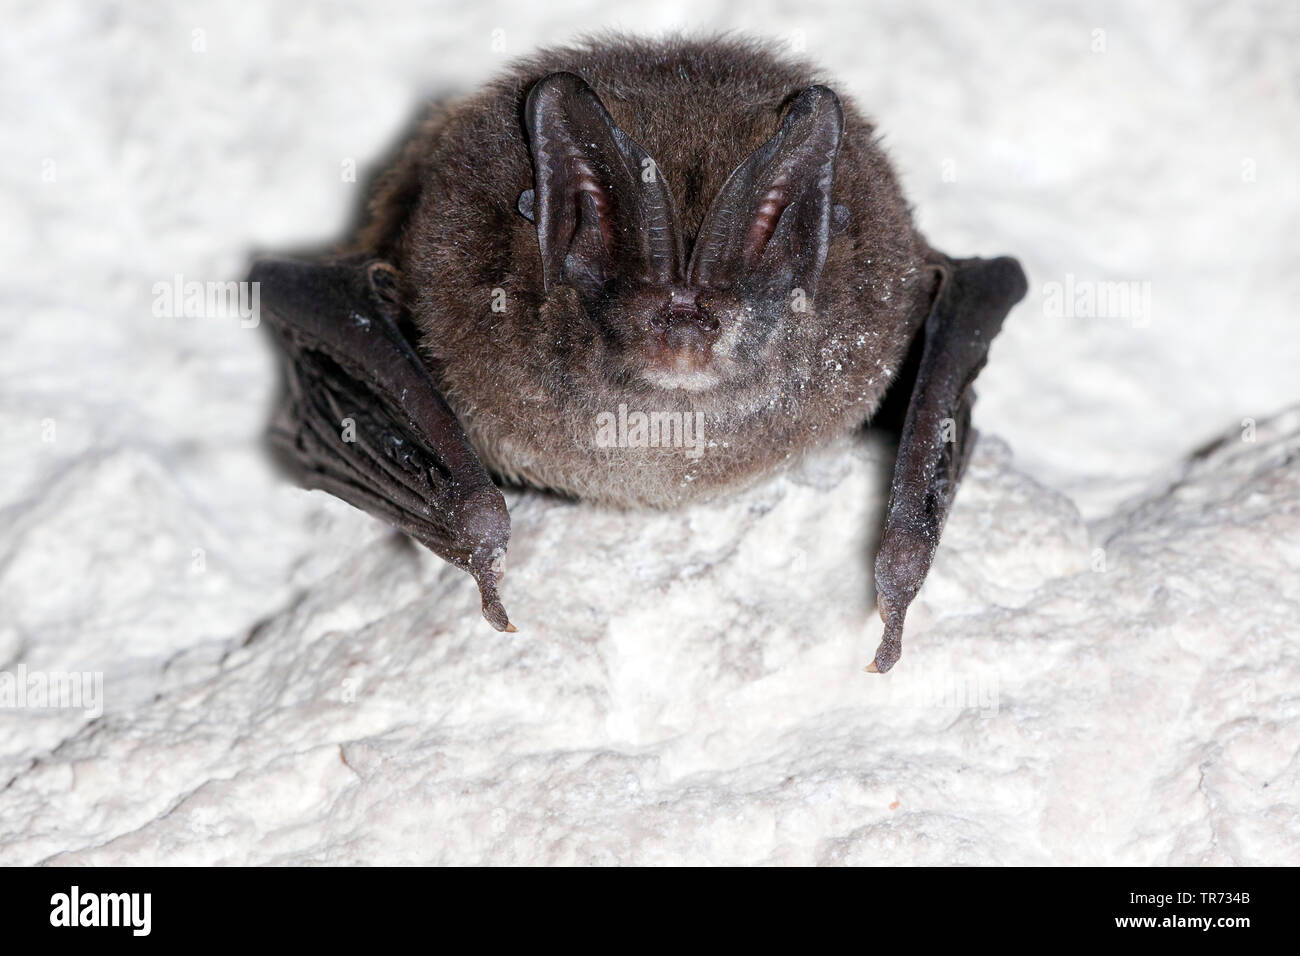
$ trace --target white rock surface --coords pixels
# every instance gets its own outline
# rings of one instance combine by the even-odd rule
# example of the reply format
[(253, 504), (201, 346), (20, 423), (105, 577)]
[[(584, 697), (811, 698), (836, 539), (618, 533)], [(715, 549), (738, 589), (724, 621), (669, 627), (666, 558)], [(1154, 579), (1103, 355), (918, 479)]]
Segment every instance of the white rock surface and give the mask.
[[(103, 672), (103, 715), (0, 707), (0, 863), (1300, 863), (1300, 625), (1300, 411), (1296, 399), (1300, 121), (1294, 60), (1300, 17), (1293, 4), (1006, 7), (943, 3), (825, 6), (694, 2), (689, 5), (527, 5), (392, 9), (342, 2), (313, 12), (35, 5), (6, 14), (0, 111), (10, 118), (0, 196), (0, 673)], [(499, 66), (492, 30), (517, 54), (611, 19), (633, 29), (738, 27), (797, 40), (877, 117), (931, 239), (956, 253), (1018, 253), (1035, 286), (994, 348), (975, 415), (983, 435), (928, 583), (911, 614), (903, 662), (885, 678), (863, 673), (879, 635), (868, 574), (891, 450), (868, 435), (722, 505), (635, 516), (511, 492), (514, 536), (503, 596), (521, 632), (499, 636), (479, 618), (473, 582), (344, 504), (282, 484), (257, 447), (276, 372), (263, 336), (230, 320), (157, 318), (154, 283), (239, 278), (253, 249), (280, 250), (341, 235), (360, 193), (339, 171), (377, 161), (424, 94), (469, 89)], [(1068, 274), (1080, 282), (1149, 281), (1150, 314), (1053, 319), (1046, 300)]]

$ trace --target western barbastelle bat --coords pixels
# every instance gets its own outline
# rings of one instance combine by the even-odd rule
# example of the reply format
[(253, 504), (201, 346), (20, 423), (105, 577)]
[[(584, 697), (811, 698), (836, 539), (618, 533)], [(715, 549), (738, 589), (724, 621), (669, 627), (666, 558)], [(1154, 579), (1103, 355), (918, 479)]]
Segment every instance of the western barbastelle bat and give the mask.
[[(497, 479), (618, 506), (666, 508), (732, 491), (871, 421), (890, 387), (905, 390), (906, 410), (875, 574), (884, 634), (870, 669), (888, 671), (900, 656), (903, 619), (929, 568), (972, 442), (971, 385), (1008, 310), (1026, 294), (1026, 277), (1014, 259), (954, 259), (935, 250), (919, 234), (870, 122), (802, 65), (757, 42), (730, 39), (648, 41), (612, 37), (533, 55), (468, 99), (435, 110), (376, 184), (366, 223), (348, 248), (326, 261), (260, 261), (252, 271), (287, 369), (288, 391), (270, 432), (307, 486), (323, 489), (386, 520), (477, 579), (485, 617), (497, 630), (513, 630), (497, 590), (511, 525)], [(597, 441), (597, 422), (622, 408), (690, 420), (707, 441), (696, 455), (674, 445)]]

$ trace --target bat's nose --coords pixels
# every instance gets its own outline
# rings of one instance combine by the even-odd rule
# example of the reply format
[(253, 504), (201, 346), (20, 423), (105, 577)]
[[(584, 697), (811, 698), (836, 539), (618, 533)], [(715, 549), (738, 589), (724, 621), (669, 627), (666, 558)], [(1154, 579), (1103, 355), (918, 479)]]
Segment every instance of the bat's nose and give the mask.
[(720, 330), (720, 323), (697, 299), (693, 294), (675, 291), (662, 311), (652, 318), (651, 324), (662, 339), (663, 344), (670, 350), (684, 350), (707, 351), (717, 338)]
[(698, 300), (698, 292), (686, 289), (674, 289), (662, 307), (651, 316), (648, 357), (651, 366), (673, 374), (691, 374), (703, 371), (710, 363), (713, 346), (719, 337), (721, 328), (719, 320)]
[(670, 317), (662, 333), (664, 343), (671, 349), (694, 350), (702, 351), (708, 349), (716, 339), (719, 331), (719, 323), (714, 317), (707, 315), (676, 315)]
[(652, 321), (656, 342), (652, 349), (652, 360), (662, 367), (679, 372), (699, 371), (708, 365), (714, 343), (718, 337), (720, 325), (716, 318), (699, 308), (689, 309), (674, 308), (666, 311)]

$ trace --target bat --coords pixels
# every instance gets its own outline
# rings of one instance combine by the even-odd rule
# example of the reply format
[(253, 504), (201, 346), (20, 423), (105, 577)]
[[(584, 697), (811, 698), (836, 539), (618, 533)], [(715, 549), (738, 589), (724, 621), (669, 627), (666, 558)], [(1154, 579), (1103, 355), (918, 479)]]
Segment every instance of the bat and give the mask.
[(305, 487), (324, 490), (388, 522), (472, 576), (480, 589), (484, 617), (497, 630), (514, 631), (498, 591), (511, 523), (498, 483), (526, 485), (623, 508), (667, 508), (728, 494), (778, 471), (809, 451), (874, 422), (886, 398), (905, 410), (875, 575), (884, 634), (869, 670), (886, 673), (901, 656), (904, 617), (929, 569), (975, 436), (971, 426), (972, 384), (1007, 313), (1027, 292), (1025, 275), (1014, 258), (953, 258), (933, 249), (919, 233), (871, 122), (803, 65), (757, 41), (733, 38), (650, 41), (611, 35), (528, 57), (473, 95), (435, 108), (376, 182), (363, 226), (338, 253), (313, 261), (273, 259), (256, 262), (251, 275), (282, 358), (287, 388), (269, 429), (274, 445)]

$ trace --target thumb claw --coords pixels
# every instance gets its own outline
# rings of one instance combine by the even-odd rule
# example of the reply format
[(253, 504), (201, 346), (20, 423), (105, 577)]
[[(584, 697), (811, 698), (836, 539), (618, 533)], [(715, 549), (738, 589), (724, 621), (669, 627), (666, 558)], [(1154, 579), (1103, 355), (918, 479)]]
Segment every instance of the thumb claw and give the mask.
[(485, 581), (479, 581), (482, 604), (482, 612), (484, 617), (493, 628), (500, 632), (513, 633), (518, 630), (509, 620), (505, 609), (496, 591), (495, 586)]
[(881, 617), (885, 624), (884, 633), (873, 660), (865, 669), (870, 673), (886, 673), (898, 662), (902, 652), (902, 633), (905, 610), (894, 610), (887, 601), (882, 598), (879, 603)]
[(483, 616), (494, 629), (500, 632), (514, 633), (518, 630), (509, 620), (505, 609), (497, 591), (497, 586), (504, 574), (504, 551), (497, 551), (486, 557), (476, 554), (471, 558), (467, 569), (475, 579), (480, 591)]

